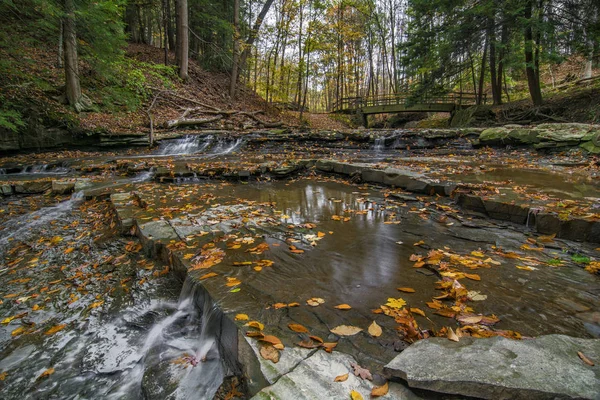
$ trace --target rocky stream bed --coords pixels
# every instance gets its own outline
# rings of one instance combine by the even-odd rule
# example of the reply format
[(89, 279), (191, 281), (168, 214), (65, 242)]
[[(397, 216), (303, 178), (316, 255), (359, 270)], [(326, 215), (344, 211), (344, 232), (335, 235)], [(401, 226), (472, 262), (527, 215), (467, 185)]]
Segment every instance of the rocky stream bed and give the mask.
[(303, 133), (268, 131), (245, 134), (211, 132), (164, 139), (156, 150), (114, 149), (109, 152), (70, 151), (15, 156), (1, 160), (0, 265), (2, 324), (0, 328), (0, 386), (6, 398), (258, 398), (307, 399), (378, 395), (384, 398), (597, 398), (600, 391), (600, 281), (600, 166), (589, 145), (600, 132), (596, 126), (543, 126), (527, 136), (569, 145), (527, 147), (506, 138), (518, 136), (509, 125), (490, 142), (486, 130), (367, 131)]

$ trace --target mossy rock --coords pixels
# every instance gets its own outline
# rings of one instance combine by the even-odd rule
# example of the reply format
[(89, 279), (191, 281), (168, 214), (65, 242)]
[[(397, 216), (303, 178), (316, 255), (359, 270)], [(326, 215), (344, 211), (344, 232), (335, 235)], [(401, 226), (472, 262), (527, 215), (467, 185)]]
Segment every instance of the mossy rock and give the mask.
[(508, 135), (512, 144), (534, 144), (540, 142), (539, 136), (539, 131), (534, 129), (519, 128), (521, 129), (514, 129), (510, 130), (509, 135)]
[[(598, 145), (596, 145), (593, 141), (589, 141), (581, 144), (580, 143), (580, 147), (592, 154), (600, 154), (600, 144)], [(596, 139), (600, 139), (600, 138), (598, 138)]]
[(485, 145), (508, 144), (509, 133), (510, 131), (502, 127), (496, 127), (494, 128), (490, 128), (485, 130), (480, 134), (479, 138), (480, 144)]

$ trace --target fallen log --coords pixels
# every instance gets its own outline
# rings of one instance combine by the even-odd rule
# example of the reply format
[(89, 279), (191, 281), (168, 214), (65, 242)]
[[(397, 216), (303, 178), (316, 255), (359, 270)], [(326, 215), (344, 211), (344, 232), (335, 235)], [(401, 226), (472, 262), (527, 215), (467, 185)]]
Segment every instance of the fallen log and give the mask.
[(211, 118), (201, 119), (189, 118), (185, 118), (185, 117), (167, 121), (163, 124), (165, 128), (169, 129), (182, 126), (194, 126), (201, 125), (217, 121), (223, 118), (222, 114)]

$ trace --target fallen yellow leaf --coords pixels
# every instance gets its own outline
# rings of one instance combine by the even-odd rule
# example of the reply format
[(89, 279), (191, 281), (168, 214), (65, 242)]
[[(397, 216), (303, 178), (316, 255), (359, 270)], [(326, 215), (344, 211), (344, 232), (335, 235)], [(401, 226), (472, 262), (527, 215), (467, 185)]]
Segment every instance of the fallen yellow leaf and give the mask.
[(408, 287), (401, 287), (399, 288), (396, 289), (402, 292), (409, 293), (414, 293), (415, 291), (415, 289)]
[(377, 321), (373, 321), (371, 325), (369, 326), (368, 331), (369, 334), (374, 337), (379, 337), (382, 333), (382, 328), (375, 322)]
[(362, 395), (356, 391), (354, 390), (352, 390), (350, 394), (351, 400), (364, 400)]
[(249, 319), (249, 316), (246, 314), (237, 314), (234, 319), (237, 321), (244, 321)]

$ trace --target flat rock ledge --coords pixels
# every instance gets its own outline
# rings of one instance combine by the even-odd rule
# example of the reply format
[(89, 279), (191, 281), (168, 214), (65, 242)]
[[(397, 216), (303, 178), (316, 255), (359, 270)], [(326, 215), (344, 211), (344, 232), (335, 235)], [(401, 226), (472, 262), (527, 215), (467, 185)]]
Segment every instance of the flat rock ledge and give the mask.
[[(488, 399), (600, 399), (600, 339), (583, 339), (560, 335), (548, 335), (529, 340), (515, 341), (500, 337), (485, 339), (463, 338), (457, 343), (444, 338), (433, 338), (420, 341), (412, 345), (386, 365), (385, 371), (393, 377), (404, 379), (411, 388), (419, 388), (437, 392)], [(582, 353), (596, 364), (592, 367), (579, 358), (578, 352)]]

